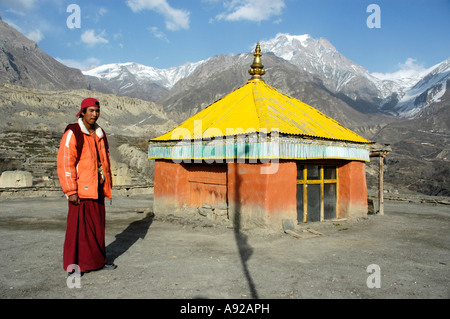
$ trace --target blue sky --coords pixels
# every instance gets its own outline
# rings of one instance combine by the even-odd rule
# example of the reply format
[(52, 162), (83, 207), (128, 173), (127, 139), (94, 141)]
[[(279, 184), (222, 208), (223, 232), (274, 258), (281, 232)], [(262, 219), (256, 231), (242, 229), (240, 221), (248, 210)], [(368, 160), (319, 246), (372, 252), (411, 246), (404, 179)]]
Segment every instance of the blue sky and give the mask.
[[(44, 52), (68, 65), (83, 69), (89, 66), (123, 62), (135, 62), (158, 68), (167, 68), (181, 65), (187, 62), (196, 62), (220, 54), (236, 54), (251, 51), (257, 42), (272, 39), (279, 33), (287, 33), (293, 35), (309, 34), (315, 38), (326, 37), (343, 55), (372, 72), (388, 73), (410, 68), (422, 69), (430, 67), (450, 57), (450, 0), (246, 0), (68, 0), (0, 0), (0, 17), (37, 43)], [(69, 5), (76, 5), (80, 10), (79, 19), (69, 19), (72, 24), (80, 20), (80, 27), (69, 28), (66, 20), (78, 12)], [(369, 28), (367, 24), (368, 17), (373, 22), (378, 21), (379, 16), (380, 28)], [(367, 8), (372, 4), (377, 4), (380, 10), (378, 16), (373, 16), (376, 12)]]

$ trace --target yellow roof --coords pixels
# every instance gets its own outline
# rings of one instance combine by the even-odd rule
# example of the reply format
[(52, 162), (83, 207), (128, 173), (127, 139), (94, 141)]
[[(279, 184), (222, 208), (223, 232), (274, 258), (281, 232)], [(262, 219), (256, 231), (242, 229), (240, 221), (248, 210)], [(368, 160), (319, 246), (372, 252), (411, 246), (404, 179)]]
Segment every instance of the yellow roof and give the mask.
[(194, 140), (260, 132), (269, 133), (273, 131), (277, 131), (283, 134), (304, 136), (361, 143), (370, 143), (370, 142), (312, 107), (298, 100), (280, 93), (260, 80), (250, 80), (247, 84), (234, 91), (222, 99), (212, 104), (187, 120), (171, 131), (159, 137), (152, 139), (152, 141), (169, 141)]

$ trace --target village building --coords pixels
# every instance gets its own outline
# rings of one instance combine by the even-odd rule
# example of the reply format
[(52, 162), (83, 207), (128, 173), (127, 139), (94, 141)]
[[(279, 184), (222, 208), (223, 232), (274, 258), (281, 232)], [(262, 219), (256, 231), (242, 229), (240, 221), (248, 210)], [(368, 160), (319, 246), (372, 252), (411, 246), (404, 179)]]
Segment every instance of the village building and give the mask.
[(251, 78), (247, 83), (199, 112), (169, 132), (149, 141), (148, 157), (155, 160), (154, 193), (154, 212), (178, 212), (184, 207), (206, 207), (232, 221), (239, 220), (240, 225), (268, 226), (278, 228), (282, 227), (282, 221), (287, 219), (302, 223), (341, 218), (355, 218), (367, 216), (368, 207), (365, 163), (369, 161), (369, 141), (309, 105), (281, 93), (263, 81), (265, 71), (261, 61), (261, 50), (258, 42), (254, 55), (254, 60), (249, 71)]

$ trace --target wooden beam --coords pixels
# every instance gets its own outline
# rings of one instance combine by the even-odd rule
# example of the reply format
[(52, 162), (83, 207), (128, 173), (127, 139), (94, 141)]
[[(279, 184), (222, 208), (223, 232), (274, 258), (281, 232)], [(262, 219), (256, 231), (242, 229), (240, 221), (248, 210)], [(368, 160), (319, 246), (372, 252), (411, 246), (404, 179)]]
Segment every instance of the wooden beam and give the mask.
[(384, 156), (380, 154), (378, 157), (379, 159), (379, 187), (378, 191), (379, 209), (379, 213), (380, 215), (384, 215), (384, 194), (383, 187), (384, 189), (384, 184), (383, 179), (384, 181), (383, 170), (383, 164)]

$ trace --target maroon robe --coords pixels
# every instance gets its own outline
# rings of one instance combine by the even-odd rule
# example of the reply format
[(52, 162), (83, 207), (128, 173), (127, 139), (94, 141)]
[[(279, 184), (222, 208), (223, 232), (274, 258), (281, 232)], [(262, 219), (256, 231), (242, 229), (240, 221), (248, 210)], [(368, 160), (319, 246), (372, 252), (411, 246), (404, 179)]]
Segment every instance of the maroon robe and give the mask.
[(72, 264), (78, 265), (80, 273), (101, 268), (106, 264), (105, 239), (105, 208), (103, 192), (99, 192), (99, 199), (82, 199), (80, 205), (75, 205), (69, 202), (69, 210), (67, 220), (67, 224), (63, 256), (63, 266), (66, 271), (68, 266)]

